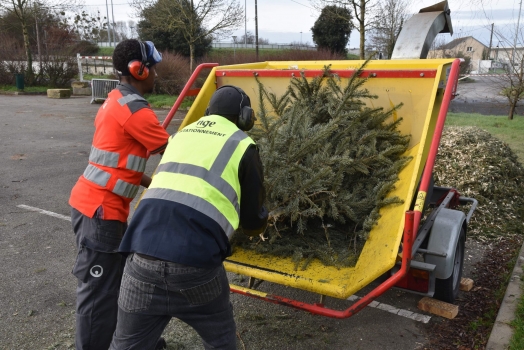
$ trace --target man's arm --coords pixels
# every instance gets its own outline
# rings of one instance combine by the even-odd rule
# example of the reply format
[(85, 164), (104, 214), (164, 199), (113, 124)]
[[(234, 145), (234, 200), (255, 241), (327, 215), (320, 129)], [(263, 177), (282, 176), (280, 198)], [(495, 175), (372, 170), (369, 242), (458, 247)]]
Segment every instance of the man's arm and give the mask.
[(125, 130), (136, 140), (142, 144), (151, 154), (155, 154), (162, 153), (166, 148), (169, 135), (165, 129), (160, 124), (155, 113), (149, 108), (143, 108), (132, 114), (126, 122), (124, 126)]
[(240, 224), (244, 233), (250, 236), (255, 236), (263, 233), (267, 225), (268, 213), (264, 206), (265, 196), (263, 169), (258, 150), (256, 146), (252, 144), (246, 151), (240, 163), (239, 172), (239, 178), (241, 190), (240, 217)]

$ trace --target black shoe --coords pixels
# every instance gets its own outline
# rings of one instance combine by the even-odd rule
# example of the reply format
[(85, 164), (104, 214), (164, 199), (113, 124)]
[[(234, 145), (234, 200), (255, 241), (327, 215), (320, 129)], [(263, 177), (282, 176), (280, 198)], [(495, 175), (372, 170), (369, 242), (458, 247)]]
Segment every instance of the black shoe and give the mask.
[(155, 350), (160, 350), (167, 349), (167, 344), (164, 338), (162, 337), (160, 337), (157, 342), (155, 348)]

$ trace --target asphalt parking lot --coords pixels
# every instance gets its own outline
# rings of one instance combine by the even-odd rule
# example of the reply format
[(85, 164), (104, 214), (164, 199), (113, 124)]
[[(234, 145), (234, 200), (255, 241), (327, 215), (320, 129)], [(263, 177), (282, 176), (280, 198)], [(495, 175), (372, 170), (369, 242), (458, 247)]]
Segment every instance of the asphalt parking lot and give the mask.
[[(49, 99), (44, 96), (0, 96), (0, 277), (0, 349), (74, 349), (75, 316), (74, 311), (76, 280), (70, 273), (75, 257), (74, 239), (70, 225), (68, 199), (71, 188), (86, 166), (92, 138), (94, 117), (99, 106), (90, 104), (90, 97), (76, 97), (60, 100)], [(391, 289), (374, 304), (349, 319), (340, 320), (327, 318), (237, 295), (232, 295), (237, 325), (239, 349), (423, 349), (427, 341), (427, 329), (433, 324), (445, 320), (419, 311), (416, 306), (420, 296)], [(198, 335), (190, 328), (174, 319), (166, 330), (165, 335), (170, 349), (202, 349)], [(318, 301), (316, 295), (278, 285), (264, 283), (261, 287), (264, 291), (310, 302)], [(472, 264), (482, 258), (482, 248), (473, 244), (466, 253), (466, 275), (471, 272)], [(344, 309), (351, 305), (350, 301), (327, 299), (327, 307)], [(146, 173), (151, 174), (159, 160), (157, 156), (147, 163)], [(236, 284), (246, 283), (248, 279), (230, 275)], [(159, 110), (159, 119), (164, 119), (168, 110)], [(179, 112), (174, 119), (179, 122), (184, 114)], [(172, 133), (177, 127), (172, 126), (167, 130)]]

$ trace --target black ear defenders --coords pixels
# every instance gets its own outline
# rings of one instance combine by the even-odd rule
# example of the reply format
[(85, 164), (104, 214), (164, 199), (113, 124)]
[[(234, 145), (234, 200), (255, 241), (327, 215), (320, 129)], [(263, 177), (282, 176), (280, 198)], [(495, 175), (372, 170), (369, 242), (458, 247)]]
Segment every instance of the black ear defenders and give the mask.
[(141, 53), (141, 60), (133, 60), (128, 63), (128, 69), (131, 75), (136, 79), (140, 81), (147, 79), (149, 75), (149, 70), (146, 66), (147, 59), (147, 55), (145, 46), (143, 42), (139, 41)]
[[(236, 124), (239, 129), (243, 131), (249, 131), (253, 127), (256, 120), (255, 113), (253, 109), (249, 106), (242, 106), (245, 97), (249, 100), (248, 95), (241, 89), (235, 86), (231, 85), (224, 85), (219, 88), (216, 91), (226, 87), (233, 88), (240, 93), (241, 97), (240, 107), (240, 111), (238, 117), (237, 124)], [(205, 112), (205, 116), (209, 115), (209, 106)]]

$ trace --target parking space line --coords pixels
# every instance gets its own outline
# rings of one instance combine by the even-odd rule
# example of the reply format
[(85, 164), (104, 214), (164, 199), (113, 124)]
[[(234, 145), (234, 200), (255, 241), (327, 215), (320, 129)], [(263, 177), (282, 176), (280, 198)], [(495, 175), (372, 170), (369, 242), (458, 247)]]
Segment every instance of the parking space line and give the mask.
[(56, 213), (48, 211), (38, 208), (25, 205), (17, 205), (18, 208), (25, 209), (31, 211), (38, 212), (38, 213), (50, 216), (64, 220), (71, 221), (71, 218), (68, 216), (63, 215)]
[[(431, 316), (424, 315), (409, 311), (408, 310), (400, 309), (390, 305), (373, 301), (367, 306), (388, 312), (403, 317), (411, 319), (418, 322), (427, 323), (431, 320)], [(61, 219), (64, 220), (71, 221), (70, 217), (38, 208), (25, 205), (17, 205), (18, 208), (20, 208)], [(354, 295), (346, 299), (354, 302), (355, 301), (361, 298), (355, 295)]]
[[(411, 319), (418, 322), (427, 323), (431, 320), (431, 316), (420, 314), (406, 310), (397, 308), (393, 306), (386, 304), (373, 301), (366, 306), (389, 312), (397, 315), (403, 317)], [(346, 299), (352, 301), (357, 301), (360, 297), (353, 295)]]

